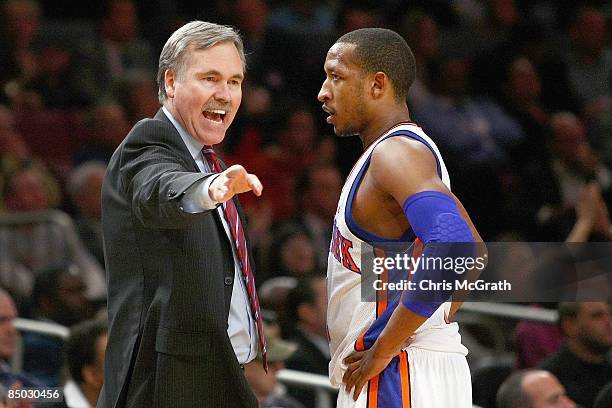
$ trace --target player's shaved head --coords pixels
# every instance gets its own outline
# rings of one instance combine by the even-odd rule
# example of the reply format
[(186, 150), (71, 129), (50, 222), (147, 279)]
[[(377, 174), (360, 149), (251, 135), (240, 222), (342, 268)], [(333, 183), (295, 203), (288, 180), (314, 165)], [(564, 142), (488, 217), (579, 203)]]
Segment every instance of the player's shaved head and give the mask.
[(380, 28), (363, 28), (348, 33), (339, 38), (336, 43), (355, 44), (354, 55), (357, 63), (365, 73), (384, 72), (392, 81), (394, 87), (396, 99), (402, 102), (406, 100), (409, 89), (416, 77), (416, 65), (414, 55), (405, 40), (398, 34), (392, 30)]

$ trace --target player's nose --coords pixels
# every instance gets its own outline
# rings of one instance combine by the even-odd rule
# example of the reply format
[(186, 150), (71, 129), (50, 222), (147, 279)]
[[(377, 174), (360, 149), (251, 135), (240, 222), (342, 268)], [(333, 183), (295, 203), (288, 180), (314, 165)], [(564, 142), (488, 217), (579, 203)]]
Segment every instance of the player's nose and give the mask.
[(317, 98), (320, 102), (324, 102), (330, 99), (331, 94), (326, 86), (327, 79), (323, 84), (318, 94)]

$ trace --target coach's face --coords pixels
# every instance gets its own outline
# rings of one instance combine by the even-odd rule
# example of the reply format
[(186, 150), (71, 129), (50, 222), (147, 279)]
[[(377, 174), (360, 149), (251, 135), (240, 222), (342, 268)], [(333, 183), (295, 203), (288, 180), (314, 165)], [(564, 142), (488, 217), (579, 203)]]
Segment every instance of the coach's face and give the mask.
[(187, 50), (186, 60), (182, 69), (178, 73), (168, 70), (165, 75), (165, 86), (168, 97), (166, 106), (187, 132), (198, 141), (206, 145), (213, 145), (222, 141), (228, 128), (232, 122), (241, 103), (242, 93), (241, 87), (244, 76), (243, 67), (239, 52), (233, 42), (223, 42), (204, 50)]
[(328, 114), (327, 123), (334, 125), (334, 132), (339, 136), (349, 136), (359, 134), (366, 121), (364, 96), (366, 93), (364, 76), (354, 56), (355, 44), (336, 43), (328, 51), (324, 66), (326, 76), (318, 95), (318, 100), (323, 103), (323, 110)]

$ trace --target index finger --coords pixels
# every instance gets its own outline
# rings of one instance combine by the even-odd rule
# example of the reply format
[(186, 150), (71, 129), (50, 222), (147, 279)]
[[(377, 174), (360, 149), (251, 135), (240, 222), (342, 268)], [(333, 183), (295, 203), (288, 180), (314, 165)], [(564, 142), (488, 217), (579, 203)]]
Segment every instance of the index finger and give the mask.
[(255, 195), (257, 196), (261, 196), (263, 188), (263, 186), (261, 182), (256, 175), (252, 174), (248, 174), (247, 177), (247, 183), (252, 190)]

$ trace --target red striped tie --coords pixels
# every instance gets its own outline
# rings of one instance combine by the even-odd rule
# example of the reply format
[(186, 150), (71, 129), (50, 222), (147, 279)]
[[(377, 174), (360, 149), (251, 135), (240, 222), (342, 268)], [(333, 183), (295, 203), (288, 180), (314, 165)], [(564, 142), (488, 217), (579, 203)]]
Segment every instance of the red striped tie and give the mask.
[[(266, 342), (263, 330), (263, 324), (259, 302), (255, 286), (255, 283), (247, 248), (244, 230), (233, 199), (229, 199), (224, 205), (224, 211), (227, 222), (228, 222), (239, 260), (241, 269), (246, 286), (252, 313), (255, 319), (259, 338), (259, 342), (262, 353), (262, 357), (264, 369), (268, 372)], [(202, 153), (208, 164), (215, 172), (220, 173), (222, 171), (212, 146), (204, 146)]]

